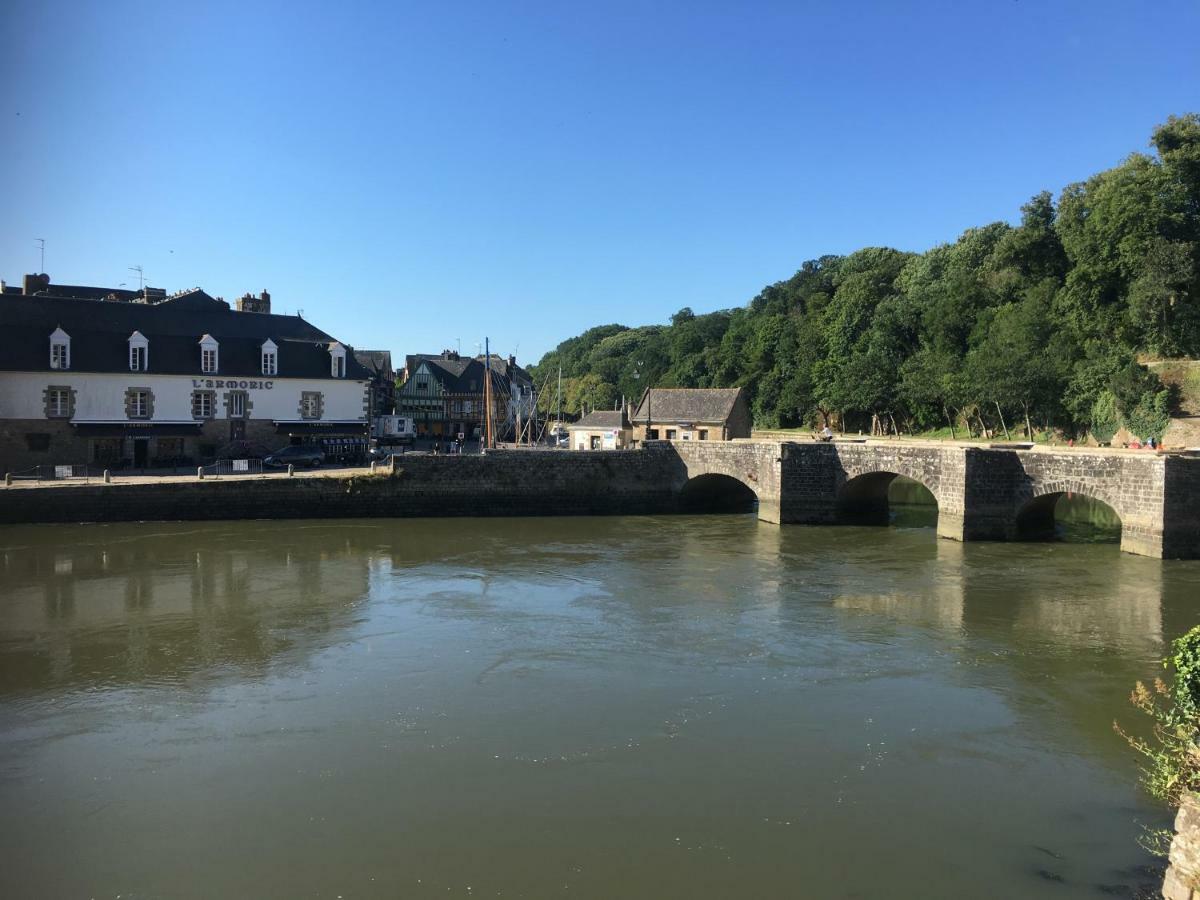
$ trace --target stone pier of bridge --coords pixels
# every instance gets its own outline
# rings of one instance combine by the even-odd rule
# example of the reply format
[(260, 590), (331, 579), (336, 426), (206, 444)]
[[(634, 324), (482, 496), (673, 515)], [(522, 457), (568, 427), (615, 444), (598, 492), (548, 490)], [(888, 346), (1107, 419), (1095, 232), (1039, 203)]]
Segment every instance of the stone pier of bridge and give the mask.
[(1200, 558), (1200, 459), (1183, 455), (1075, 449), (1055, 450), (891, 442), (791, 442), (737, 441), (724, 443), (677, 442), (667, 452), (678, 458), (681, 468), (677, 476), (684, 484), (703, 476), (722, 475), (736, 479), (756, 493), (760, 519), (781, 524), (834, 524), (850, 521), (886, 521), (888, 484), (898, 475), (910, 478), (928, 489), (938, 503), (938, 536), (959, 541), (1010, 540), (1034, 537), (1052, 529), (1054, 504), (1063, 494), (1082, 495), (1104, 502), (1116, 512), (1122, 523), (1121, 550), (1158, 558)]

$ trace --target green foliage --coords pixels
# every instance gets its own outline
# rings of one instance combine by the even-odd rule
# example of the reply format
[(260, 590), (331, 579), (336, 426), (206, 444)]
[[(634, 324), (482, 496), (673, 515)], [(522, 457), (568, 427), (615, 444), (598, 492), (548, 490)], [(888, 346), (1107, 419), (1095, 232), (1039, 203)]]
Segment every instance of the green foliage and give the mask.
[(1091, 411), (1090, 430), (1097, 440), (1106, 443), (1110, 441), (1121, 426), (1122, 422), (1116, 398), (1111, 391), (1104, 390), (1097, 397)]
[(1174, 676), (1171, 694), (1174, 714), (1177, 722), (1200, 721), (1200, 627), (1196, 627), (1180, 638), (1173, 642), (1173, 656), (1163, 664), (1174, 670)]
[(570, 394), (566, 409), (610, 408), (624, 397), (636, 401), (647, 386), (746, 387), (757, 427), (801, 427), (831, 418), (846, 428), (867, 428), (874, 417), (896, 421), (905, 432), (964, 425), (993, 430), (1020, 422), (1032, 432), (1055, 430), (1075, 434), (1089, 430), (1105, 441), (1125, 422), (1141, 437), (1162, 437), (1171, 398), (1138, 358), (1200, 354), (1200, 116), (1173, 117), (1153, 131), (1153, 154), (1134, 153), (1118, 166), (1066, 187), (1057, 199), (1043, 190), (1022, 207), (1021, 224), (994, 223), (965, 231), (957, 240), (917, 255), (879, 247), (807, 261), (791, 278), (766, 286), (745, 307), (698, 315), (685, 304), (662, 326), (601, 325), (561, 344), (534, 367), (545, 409), (552, 410), (559, 367)]
[[(1172, 656), (1163, 665), (1174, 673), (1170, 686), (1157, 677), (1149, 688), (1139, 680), (1131, 694), (1130, 702), (1148, 718), (1149, 736), (1129, 733), (1114, 721), (1113, 727), (1143, 759), (1141, 770), (1142, 783), (1149, 794), (1171, 808), (1177, 808), (1183, 794), (1200, 790), (1200, 646), (1200, 625), (1172, 643)], [(1149, 830), (1144, 845), (1161, 854), (1165, 846), (1160, 834)]]
[(1126, 418), (1128, 428), (1137, 436), (1145, 440), (1152, 437), (1160, 441), (1170, 421), (1169, 407), (1170, 393), (1167, 389), (1145, 392)]

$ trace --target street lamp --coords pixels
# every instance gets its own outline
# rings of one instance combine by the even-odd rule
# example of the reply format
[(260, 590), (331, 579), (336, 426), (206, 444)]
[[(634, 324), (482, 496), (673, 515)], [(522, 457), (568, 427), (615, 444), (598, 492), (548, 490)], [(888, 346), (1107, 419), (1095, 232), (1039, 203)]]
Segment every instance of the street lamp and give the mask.
[[(647, 376), (646, 387), (647, 414), (646, 427), (646, 434), (645, 441), (650, 441), (650, 426), (652, 421), (651, 408), (651, 387), (649, 383), (649, 379)], [(642, 374), (642, 368), (644, 364), (642, 361), (636, 361), (637, 368), (633, 376), (636, 379), (640, 381)]]

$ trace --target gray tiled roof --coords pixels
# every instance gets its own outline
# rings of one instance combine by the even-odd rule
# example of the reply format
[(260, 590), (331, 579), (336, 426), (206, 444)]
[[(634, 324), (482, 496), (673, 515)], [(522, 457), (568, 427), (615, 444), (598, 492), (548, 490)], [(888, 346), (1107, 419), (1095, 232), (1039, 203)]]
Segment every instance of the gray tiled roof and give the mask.
[[(414, 354), (407, 357), (410, 378), (424, 363), (432, 376), (441, 384), (443, 392), (454, 394), (477, 394), (482, 392), (485, 368), (482, 356), (472, 358), (454, 354), (449, 356), (445, 355)], [(508, 390), (510, 379), (520, 382), (532, 383), (528, 373), (519, 366), (509, 364), (507, 360), (493, 354), (490, 368), (499, 381), (493, 379), (493, 386), (498, 389)]]
[(651, 388), (644, 394), (633, 417), (635, 422), (647, 422), (648, 411), (654, 422), (702, 423), (722, 423), (727, 421), (741, 392), (742, 388)]
[(370, 371), (389, 375), (394, 374), (392, 369), (391, 352), (386, 350), (355, 350), (353, 355), (358, 362)]
[(597, 410), (588, 414), (576, 422), (568, 424), (568, 430), (578, 429), (585, 430), (616, 430), (627, 427), (629, 423), (622, 410)]
[[(55, 297), (53, 284), (47, 293), (31, 296), (6, 293), (0, 296), (0, 332), (4, 342), (0, 360), (0, 371), (49, 371), (49, 336), (60, 326), (71, 338), (71, 371), (129, 372), (128, 338), (135, 329), (149, 340), (149, 373), (200, 375), (199, 338), (208, 333), (220, 343), (220, 375), (261, 375), (261, 344), (269, 338), (279, 347), (278, 368), (279, 377), (331, 377), (328, 348), (335, 338), (299, 317), (234, 311), (227, 304), (195, 288), (155, 304)], [(370, 373), (348, 354), (345, 377), (364, 380)]]

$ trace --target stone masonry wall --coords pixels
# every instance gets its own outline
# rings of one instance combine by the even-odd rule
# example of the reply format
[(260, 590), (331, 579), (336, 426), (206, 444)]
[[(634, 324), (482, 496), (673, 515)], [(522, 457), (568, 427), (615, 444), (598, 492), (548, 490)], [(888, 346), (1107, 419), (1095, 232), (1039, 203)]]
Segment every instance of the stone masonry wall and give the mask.
[(680, 441), (673, 444), (665, 442), (651, 443), (650, 447), (656, 452), (672, 455), (683, 464), (674, 476), (676, 487), (681, 488), (686, 481), (703, 475), (718, 474), (734, 478), (753, 490), (759, 501), (758, 517), (762, 520), (777, 523), (781, 522), (780, 513), (781, 482), (780, 478), (781, 444), (772, 442), (735, 441), (731, 442), (697, 441)]
[(668, 452), (578, 452), (562, 453), (506, 451), (480, 456), (397, 456), (395, 473), (344, 477), (230, 478), (165, 482), (134, 480), (103, 484), (0, 490), (0, 524), (115, 521), (386, 517), (644, 514), (675, 511), (679, 461)]
[(1182, 799), (1175, 823), (1175, 834), (1170, 849), (1169, 864), (1164, 881), (1162, 895), (1167, 900), (1200, 900), (1200, 799), (1194, 794), (1185, 794)]
[(1062, 493), (1082, 494), (1106, 503), (1119, 515), (1122, 525), (1122, 550), (1155, 557), (1163, 556), (1165, 470), (1169, 462), (1191, 462), (1148, 453), (1144, 456), (1079, 452), (1052, 453), (973, 448), (967, 451), (967, 517), (963, 536), (969, 540), (1003, 540), (1016, 538), (1018, 516), (1035, 498)]
[(938, 532), (940, 536), (962, 540), (965, 491), (965, 448), (951, 445), (943, 448), (898, 444), (837, 443), (785, 443), (781, 495), (782, 521), (809, 524), (830, 524), (837, 521), (839, 496), (848, 483), (858, 477), (884, 472), (911, 478), (930, 490), (938, 504)]

